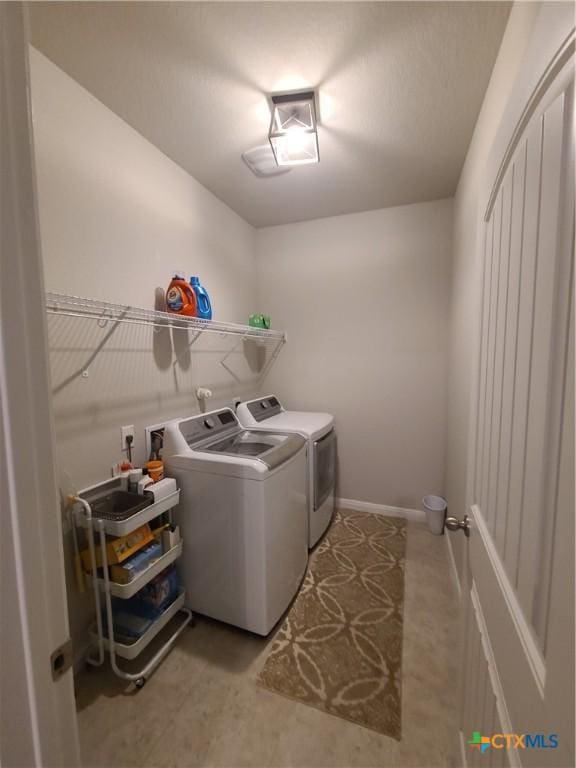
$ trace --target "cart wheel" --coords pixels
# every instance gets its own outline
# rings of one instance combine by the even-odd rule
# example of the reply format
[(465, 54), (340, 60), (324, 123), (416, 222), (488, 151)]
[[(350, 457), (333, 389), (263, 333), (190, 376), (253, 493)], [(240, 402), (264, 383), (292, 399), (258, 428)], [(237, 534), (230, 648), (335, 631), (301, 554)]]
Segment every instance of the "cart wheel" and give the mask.
[(146, 683), (146, 678), (144, 677), (140, 677), (142, 678), (138, 678), (135, 682), (135, 684), (138, 689), (142, 689)]

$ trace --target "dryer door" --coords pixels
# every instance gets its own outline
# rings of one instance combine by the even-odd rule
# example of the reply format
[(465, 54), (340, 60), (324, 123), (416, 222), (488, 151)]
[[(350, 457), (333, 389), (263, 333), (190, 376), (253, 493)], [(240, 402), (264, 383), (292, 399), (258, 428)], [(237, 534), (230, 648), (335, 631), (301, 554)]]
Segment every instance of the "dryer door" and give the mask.
[(335, 480), (336, 446), (336, 432), (333, 430), (321, 439), (315, 442), (313, 446), (314, 454), (314, 510), (319, 509), (334, 488)]

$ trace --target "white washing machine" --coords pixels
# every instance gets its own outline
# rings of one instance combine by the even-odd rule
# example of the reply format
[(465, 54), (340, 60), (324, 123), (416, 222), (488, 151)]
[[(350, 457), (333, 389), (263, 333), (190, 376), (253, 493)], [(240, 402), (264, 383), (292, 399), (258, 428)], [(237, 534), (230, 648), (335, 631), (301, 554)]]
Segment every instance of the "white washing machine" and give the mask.
[(241, 424), (247, 428), (269, 431), (286, 431), (298, 433), (304, 436), (308, 441), (307, 476), (307, 499), (309, 522), (309, 548), (313, 547), (329, 526), (334, 511), (335, 501), (336, 435), (333, 416), (327, 413), (289, 411), (285, 410), (276, 396), (272, 395), (240, 403), (237, 407), (236, 413)]
[(241, 428), (232, 409), (224, 409), (168, 423), (164, 429), (162, 453), (167, 476), (175, 477), (181, 490), (181, 502), (174, 514), (183, 538), (183, 555), (179, 562), (189, 607), (197, 612), (262, 635), (267, 635), (278, 621), (295, 595), (304, 576), (308, 558), (308, 529), (305, 478), (306, 442), (303, 437), (292, 433), (254, 431)]

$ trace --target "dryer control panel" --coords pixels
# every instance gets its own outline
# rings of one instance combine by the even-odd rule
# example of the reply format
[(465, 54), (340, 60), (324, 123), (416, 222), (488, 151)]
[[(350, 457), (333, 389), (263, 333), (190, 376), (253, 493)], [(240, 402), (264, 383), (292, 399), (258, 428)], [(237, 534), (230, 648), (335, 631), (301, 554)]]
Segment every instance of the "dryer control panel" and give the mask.
[(253, 418), (258, 422), (261, 422), (282, 412), (283, 409), (278, 399), (274, 396), (269, 396), (245, 404)]

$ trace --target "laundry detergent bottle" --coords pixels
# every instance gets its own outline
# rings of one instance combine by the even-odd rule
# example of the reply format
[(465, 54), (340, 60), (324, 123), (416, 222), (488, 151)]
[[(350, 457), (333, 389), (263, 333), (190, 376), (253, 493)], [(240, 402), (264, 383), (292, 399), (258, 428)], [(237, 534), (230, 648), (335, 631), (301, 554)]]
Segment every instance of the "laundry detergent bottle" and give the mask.
[(212, 319), (212, 308), (209, 296), (205, 288), (200, 283), (199, 277), (195, 276), (191, 276), (190, 281), (190, 285), (195, 294), (197, 303), (197, 317), (207, 320)]
[(195, 291), (186, 281), (184, 276), (176, 272), (173, 277), (166, 292), (166, 303), (168, 312), (176, 313), (188, 316), (197, 316), (197, 303)]

